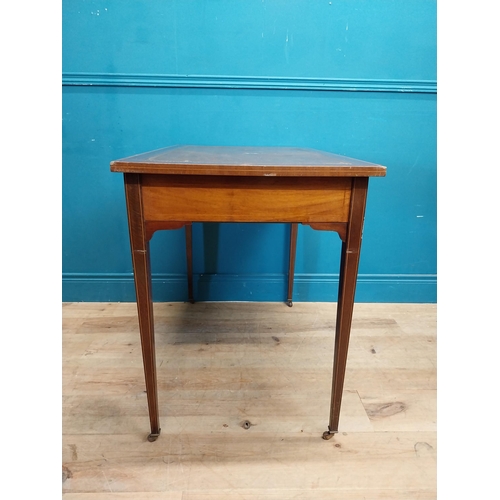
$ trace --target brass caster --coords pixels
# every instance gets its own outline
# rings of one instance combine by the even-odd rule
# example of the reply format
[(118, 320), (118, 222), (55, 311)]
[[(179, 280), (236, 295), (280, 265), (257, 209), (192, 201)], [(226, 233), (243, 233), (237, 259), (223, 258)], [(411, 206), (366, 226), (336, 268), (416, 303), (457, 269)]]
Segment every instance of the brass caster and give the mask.
[(159, 433), (151, 433), (149, 434), (147, 439), (149, 442), (153, 442), (157, 440), (160, 435), (161, 429), (157, 432)]
[(333, 437), (335, 433), (334, 433), (330, 431), (325, 431), (322, 436), (322, 437), (324, 440), (328, 440), (332, 438)]

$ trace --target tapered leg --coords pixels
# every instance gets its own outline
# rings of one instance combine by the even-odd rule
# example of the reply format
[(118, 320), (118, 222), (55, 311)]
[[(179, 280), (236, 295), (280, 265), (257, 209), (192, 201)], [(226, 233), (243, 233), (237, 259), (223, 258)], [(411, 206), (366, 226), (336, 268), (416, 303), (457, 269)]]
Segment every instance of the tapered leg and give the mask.
[(190, 303), (194, 303), (193, 286), (193, 276), (192, 253), (192, 226), (190, 222), (185, 225), (186, 249), (187, 264), (188, 284), (188, 295)]
[(288, 290), (287, 305), (291, 308), (293, 305), (292, 299), (293, 295), (294, 273), (296, 251), (296, 247), (298, 228), (298, 223), (291, 223), (290, 242), (290, 252), (288, 280)]
[(368, 183), (368, 178), (354, 178), (351, 199), (349, 222), (346, 240), (342, 245), (339, 284), (335, 338), (333, 372), (331, 400), (330, 414), (328, 430), (323, 435), (323, 439), (330, 439), (338, 430), (342, 396), (348, 351), (356, 284), (359, 261)]
[(124, 174), (130, 238), (138, 314), (146, 388), (151, 431), (148, 437), (148, 441), (156, 441), (160, 432), (156, 366), (154, 328), (149, 245), (147, 237), (143, 214), (140, 178), (139, 174)]

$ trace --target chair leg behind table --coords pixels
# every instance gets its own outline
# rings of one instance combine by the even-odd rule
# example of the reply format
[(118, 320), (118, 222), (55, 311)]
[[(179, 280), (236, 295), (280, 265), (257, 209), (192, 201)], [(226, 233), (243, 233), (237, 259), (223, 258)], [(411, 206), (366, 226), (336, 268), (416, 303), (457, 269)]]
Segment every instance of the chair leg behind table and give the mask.
[(159, 410), (158, 399), (156, 365), (154, 327), (151, 279), (149, 242), (146, 231), (142, 210), (142, 200), (139, 174), (125, 174), (125, 186), (133, 267), (141, 342), (149, 414), (151, 430), (147, 440), (153, 442), (160, 436)]
[(298, 223), (291, 223), (290, 240), (290, 251), (288, 280), (288, 284), (287, 305), (291, 308), (293, 305), (292, 299), (293, 297), (294, 273), (296, 253), (296, 247), (298, 228)]
[(349, 342), (359, 261), (368, 183), (368, 178), (354, 178), (353, 183), (349, 222), (346, 239), (342, 245), (337, 308), (332, 385), (330, 415), (328, 429), (323, 435), (323, 439), (330, 439), (338, 430), (343, 389)]

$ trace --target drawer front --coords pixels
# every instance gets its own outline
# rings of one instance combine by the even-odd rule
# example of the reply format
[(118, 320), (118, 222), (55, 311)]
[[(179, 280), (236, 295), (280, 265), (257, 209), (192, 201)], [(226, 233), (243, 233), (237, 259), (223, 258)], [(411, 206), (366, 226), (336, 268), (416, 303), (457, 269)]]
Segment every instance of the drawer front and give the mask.
[(350, 178), (298, 178), (276, 177), (187, 176), (146, 174), (142, 178), (142, 192), (144, 219), (151, 221), (235, 222), (347, 222), (348, 218), (352, 182)]

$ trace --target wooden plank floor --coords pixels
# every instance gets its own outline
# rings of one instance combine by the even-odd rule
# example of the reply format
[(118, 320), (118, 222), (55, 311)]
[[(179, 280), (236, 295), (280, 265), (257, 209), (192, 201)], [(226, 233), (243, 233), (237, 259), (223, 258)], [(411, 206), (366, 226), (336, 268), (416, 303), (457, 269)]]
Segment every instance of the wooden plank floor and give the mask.
[[(295, 303), (292, 309), (281, 303), (158, 303), (154, 304), (160, 410), (162, 433), (155, 443), (146, 442), (149, 426), (135, 303), (64, 303), (63, 310), (63, 498), (67, 500), (150, 500), (365, 499), (427, 500), (436, 498), (436, 306), (432, 304), (355, 304), (339, 434), (327, 442), (320, 438), (328, 423), (332, 367), (335, 303)], [(252, 425), (246, 430), (242, 424), (247, 419)]]

